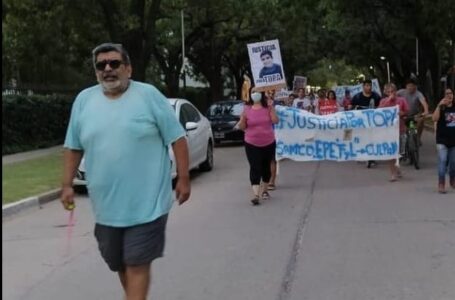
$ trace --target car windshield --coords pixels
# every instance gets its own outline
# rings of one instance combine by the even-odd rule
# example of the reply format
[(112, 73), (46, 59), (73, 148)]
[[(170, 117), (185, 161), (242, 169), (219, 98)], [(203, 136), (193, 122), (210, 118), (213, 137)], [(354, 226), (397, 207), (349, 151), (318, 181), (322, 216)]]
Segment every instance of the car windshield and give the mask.
[(209, 108), (208, 113), (208, 117), (220, 117), (227, 116), (240, 117), (241, 114), (243, 110), (243, 103), (239, 102), (227, 102), (223, 103), (214, 104)]

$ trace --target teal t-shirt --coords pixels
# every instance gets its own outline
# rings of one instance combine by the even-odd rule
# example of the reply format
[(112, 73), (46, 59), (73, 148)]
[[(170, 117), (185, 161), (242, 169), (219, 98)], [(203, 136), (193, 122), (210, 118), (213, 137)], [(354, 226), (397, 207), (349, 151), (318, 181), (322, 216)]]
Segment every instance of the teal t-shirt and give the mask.
[(64, 147), (84, 151), (87, 185), (97, 223), (117, 227), (125, 227), (150, 222), (170, 211), (173, 201), (171, 182), (171, 163), (167, 147), (179, 138), (185, 136), (185, 132), (177, 119), (174, 111), (168, 100), (156, 88), (151, 85), (130, 80), (130, 86), (120, 98), (113, 100), (105, 96), (100, 85), (94, 86), (84, 90), (78, 95), (73, 105)]

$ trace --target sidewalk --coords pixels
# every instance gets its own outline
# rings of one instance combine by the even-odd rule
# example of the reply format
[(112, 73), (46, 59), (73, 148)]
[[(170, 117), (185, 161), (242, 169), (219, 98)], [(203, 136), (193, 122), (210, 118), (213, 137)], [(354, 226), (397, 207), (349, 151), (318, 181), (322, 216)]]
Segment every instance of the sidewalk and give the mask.
[(2, 156), (2, 165), (6, 165), (31, 159), (32, 159), (44, 156), (55, 153), (63, 149), (63, 145), (59, 145), (54, 147), (24, 152)]

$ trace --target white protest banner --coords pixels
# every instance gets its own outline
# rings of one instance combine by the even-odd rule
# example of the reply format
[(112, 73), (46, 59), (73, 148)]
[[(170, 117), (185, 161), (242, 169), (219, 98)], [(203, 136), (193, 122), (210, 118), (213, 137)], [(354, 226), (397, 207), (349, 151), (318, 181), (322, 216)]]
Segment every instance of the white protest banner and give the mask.
[(277, 160), (287, 158), (298, 161), (318, 161), (322, 160), (345, 161), (388, 160), (399, 158), (399, 106), (392, 107), (341, 112), (323, 116), (314, 115), (304, 110), (289, 107), (277, 106), (276, 110), (279, 118), (279, 123), (275, 125), (276, 151)]
[[(336, 93), (337, 101), (341, 104), (342, 101), (345, 95), (345, 91), (348, 90), (350, 91), (351, 98), (362, 91), (363, 84), (356, 84), (358, 85), (354, 85), (346, 86), (348, 85), (342, 86), (335, 86), (332, 88), (335, 92)], [(382, 95), (381, 90), (378, 79), (372, 79), (372, 90), (379, 94), (380, 95)]]
[(303, 88), (305, 89), (307, 84), (307, 78), (303, 76), (294, 76), (293, 87), (294, 94), (298, 92), (298, 89)]
[(286, 84), (279, 44), (278, 39), (254, 43), (247, 45), (254, 82), (255, 90), (261, 91), (273, 89), (279, 89), (286, 86)]

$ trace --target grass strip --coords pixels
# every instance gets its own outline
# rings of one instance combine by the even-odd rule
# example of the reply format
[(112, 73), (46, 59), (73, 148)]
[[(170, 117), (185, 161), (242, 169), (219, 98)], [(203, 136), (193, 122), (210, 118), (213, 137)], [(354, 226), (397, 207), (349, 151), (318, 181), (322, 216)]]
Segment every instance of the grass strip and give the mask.
[(61, 183), (63, 167), (63, 151), (59, 151), (59, 152), (38, 158), (5, 165), (3, 165), (3, 178), (2, 185), (3, 189), (2, 202), (4, 204), (11, 203), (28, 197), (37, 195), (60, 187)]

